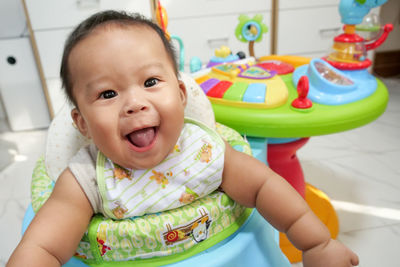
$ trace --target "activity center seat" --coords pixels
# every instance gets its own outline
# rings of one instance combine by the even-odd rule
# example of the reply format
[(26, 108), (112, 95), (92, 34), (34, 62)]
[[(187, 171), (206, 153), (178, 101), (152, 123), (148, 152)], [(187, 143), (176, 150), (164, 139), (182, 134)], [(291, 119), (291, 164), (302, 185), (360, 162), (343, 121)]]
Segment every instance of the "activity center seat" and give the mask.
[[(97, 214), (93, 217), (77, 249), (74, 257), (65, 266), (132, 266), (133, 262), (139, 266), (241, 266), (291, 266), (279, 248), (277, 231), (254, 210), (239, 205), (222, 192), (217, 190), (211, 194), (192, 203), (173, 210), (122, 220), (113, 220)], [(70, 108), (67, 104), (55, 118), (49, 128), (45, 154), (37, 163), (33, 173), (32, 186), (32, 204), (26, 213), (23, 224), (23, 233), (34, 216), (50, 195), (57, 177), (66, 167), (70, 158), (83, 146), (89, 143), (74, 127), (70, 115)], [(250, 146), (239, 133), (223, 125), (215, 123), (214, 116), (211, 105), (202, 90), (190, 76), (181, 72), (181, 77), (186, 85), (188, 96), (188, 103), (184, 116), (196, 119), (217, 130), (226, 141), (236, 149), (251, 155)]]

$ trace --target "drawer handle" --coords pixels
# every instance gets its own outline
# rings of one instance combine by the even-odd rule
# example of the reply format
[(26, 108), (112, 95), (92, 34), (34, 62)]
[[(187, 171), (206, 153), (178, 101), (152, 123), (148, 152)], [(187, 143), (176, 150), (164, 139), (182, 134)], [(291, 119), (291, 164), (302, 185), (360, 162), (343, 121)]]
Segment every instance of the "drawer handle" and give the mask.
[(90, 8), (99, 7), (100, 3), (100, 0), (76, 0), (76, 4), (78, 8)]
[(217, 38), (211, 38), (207, 39), (207, 44), (208, 42), (209, 47), (214, 48), (216, 48), (222, 45), (228, 45), (228, 43), (229, 37), (221, 37)]
[(229, 39), (229, 37), (220, 37), (216, 38), (210, 38), (206, 41), (209, 43), (218, 42), (223, 42), (223, 41), (227, 42)]
[(336, 35), (340, 29), (340, 27), (336, 27), (332, 28), (320, 29), (319, 32), (322, 37), (331, 37)]

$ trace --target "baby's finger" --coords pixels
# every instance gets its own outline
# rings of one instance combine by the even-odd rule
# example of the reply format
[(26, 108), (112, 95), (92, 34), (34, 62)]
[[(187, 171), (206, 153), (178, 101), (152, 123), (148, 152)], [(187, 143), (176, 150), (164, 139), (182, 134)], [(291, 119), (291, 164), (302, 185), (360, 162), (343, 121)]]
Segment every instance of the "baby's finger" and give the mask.
[(352, 250), (351, 252), (351, 262), (352, 266), (358, 266), (359, 264), (359, 259), (357, 255), (358, 254), (355, 254)]

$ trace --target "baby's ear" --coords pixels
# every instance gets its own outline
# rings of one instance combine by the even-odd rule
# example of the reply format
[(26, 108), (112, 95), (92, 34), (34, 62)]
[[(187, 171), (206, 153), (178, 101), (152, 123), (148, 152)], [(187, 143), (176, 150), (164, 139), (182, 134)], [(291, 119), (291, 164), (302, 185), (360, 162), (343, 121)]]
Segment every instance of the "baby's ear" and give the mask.
[(74, 122), (80, 133), (84, 136), (88, 138), (90, 138), (90, 134), (89, 136), (87, 125), (85, 120), (78, 109), (76, 108), (75, 108), (71, 110), (71, 116)]
[(180, 90), (180, 94), (182, 102), (184, 106), (185, 107), (186, 107), (187, 101), (187, 92), (185, 83), (181, 80), (178, 80)]

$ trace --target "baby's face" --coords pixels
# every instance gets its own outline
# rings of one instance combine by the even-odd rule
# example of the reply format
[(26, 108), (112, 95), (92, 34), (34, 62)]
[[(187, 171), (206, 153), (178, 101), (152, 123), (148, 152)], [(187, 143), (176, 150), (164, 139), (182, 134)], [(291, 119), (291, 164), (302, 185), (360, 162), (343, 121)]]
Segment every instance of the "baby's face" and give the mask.
[(126, 168), (145, 169), (153, 167), (162, 161), (174, 148), (183, 126), (184, 110), (186, 102), (186, 90), (183, 84), (177, 80), (171, 61), (159, 36), (152, 29), (142, 26), (131, 26), (124, 28), (113, 25), (109, 27), (97, 29), (73, 48), (68, 61), (73, 85), (73, 91), (79, 110), (72, 110), (72, 116), (82, 134), (90, 138), (105, 155), (113, 161)]

